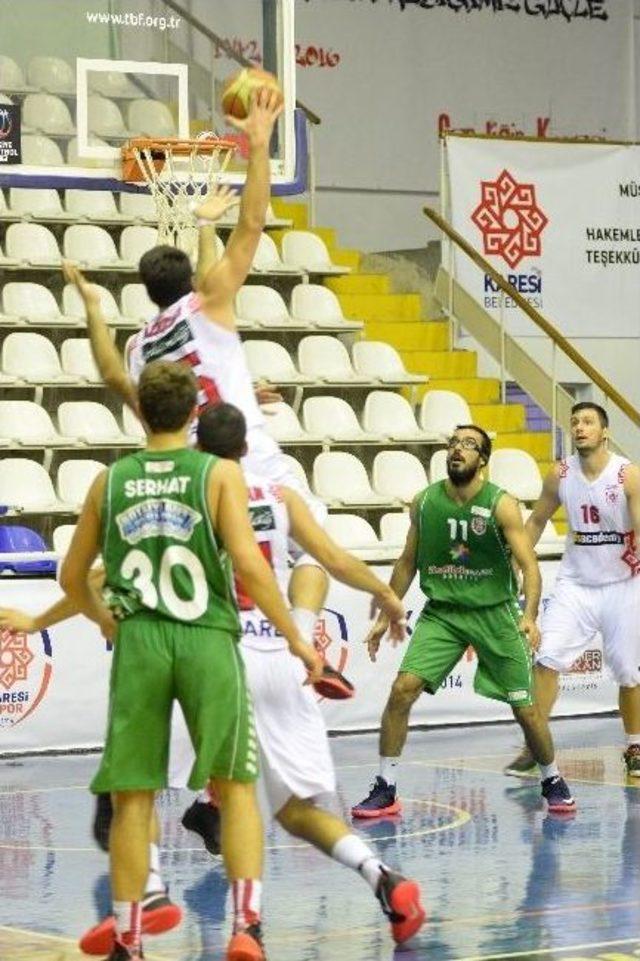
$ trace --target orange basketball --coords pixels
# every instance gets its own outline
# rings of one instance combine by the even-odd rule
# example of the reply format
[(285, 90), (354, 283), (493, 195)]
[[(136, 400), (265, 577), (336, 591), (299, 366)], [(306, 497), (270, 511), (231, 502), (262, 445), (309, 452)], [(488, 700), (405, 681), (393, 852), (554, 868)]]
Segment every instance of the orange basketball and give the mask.
[(224, 114), (232, 116), (238, 119), (245, 119), (248, 113), (251, 94), (259, 89), (264, 87), (277, 91), (282, 99), (282, 92), (277, 79), (272, 73), (256, 68), (245, 68), (231, 76), (225, 83), (221, 99), (221, 103)]

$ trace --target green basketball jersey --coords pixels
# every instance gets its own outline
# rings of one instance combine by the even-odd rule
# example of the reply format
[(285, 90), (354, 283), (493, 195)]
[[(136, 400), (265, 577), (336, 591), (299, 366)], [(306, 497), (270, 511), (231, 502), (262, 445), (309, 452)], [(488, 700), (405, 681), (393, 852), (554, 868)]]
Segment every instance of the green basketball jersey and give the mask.
[(511, 564), (511, 552), (495, 519), (495, 508), (504, 491), (487, 481), (472, 500), (462, 506), (448, 496), (445, 480), (427, 487), (418, 501), (418, 535), (417, 560), (421, 589), (432, 602), (450, 603), (465, 608), (489, 607), (517, 597), (516, 579)]
[(109, 468), (102, 512), (102, 548), (106, 572), (105, 601), (119, 618), (145, 614), (183, 623), (239, 632), (239, 621), (231, 584), (230, 565), (224, 552), (217, 543), (208, 513), (207, 488), (209, 475), (218, 458), (188, 449), (156, 452), (143, 451), (121, 458)]

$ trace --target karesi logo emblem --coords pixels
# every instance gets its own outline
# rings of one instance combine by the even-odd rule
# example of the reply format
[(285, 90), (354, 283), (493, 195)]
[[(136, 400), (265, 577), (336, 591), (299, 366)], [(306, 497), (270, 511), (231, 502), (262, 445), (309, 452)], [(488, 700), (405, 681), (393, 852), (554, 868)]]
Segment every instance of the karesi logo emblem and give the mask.
[(482, 233), (485, 255), (501, 256), (513, 270), (527, 256), (541, 256), (541, 235), (549, 221), (537, 203), (535, 185), (531, 183), (518, 183), (505, 168), (495, 181), (481, 181), (481, 201), (472, 214), (471, 219)]
[(333, 667), (342, 672), (347, 662), (349, 651), (348, 645), (349, 641), (346, 619), (342, 613), (328, 608), (323, 608), (318, 615), (313, 636), (313, 643), (320, 656)]
[(37, 709), (45, 696), (52, 676), (52, 650), (50, 637), (47, 630), (29, 637), (23, 632), (15, 632), (0, 628), (0, 728), (11, 726), (21, 722)]

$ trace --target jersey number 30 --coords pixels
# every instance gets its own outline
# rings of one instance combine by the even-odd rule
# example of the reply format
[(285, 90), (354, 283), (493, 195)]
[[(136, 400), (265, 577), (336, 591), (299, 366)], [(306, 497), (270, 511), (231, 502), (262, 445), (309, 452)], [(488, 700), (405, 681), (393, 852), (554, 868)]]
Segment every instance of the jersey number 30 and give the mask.
[[(144, 605), (151, 610), (157, 609), (161, 601), (168, 612), (178, 620), (194, 621), (201, 617), (207, 610), (209, 598), (209, 591), (205, 571), (199, 559), (191, 550), (181, 545), (170, 545), (164, 552), (161, 559), (157, 583), (154, 583), (154, 568), (151, 560), (143, 551), (134, 549), (126, 555), (121, 568), (121, 573), (124, 578), (131, 580), (134, 587), (140, 592)], [(177, 566), (187, 572), (192, 585), (191, 600), (186, 600), (178, 596), (175, 590), (173, 579), (173, 570)]]

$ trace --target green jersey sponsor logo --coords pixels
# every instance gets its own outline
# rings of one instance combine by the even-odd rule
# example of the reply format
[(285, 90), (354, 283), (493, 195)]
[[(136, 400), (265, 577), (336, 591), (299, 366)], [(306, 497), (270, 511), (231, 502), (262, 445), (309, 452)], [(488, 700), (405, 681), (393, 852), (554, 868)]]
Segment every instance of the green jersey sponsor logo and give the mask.
[(148, 538), (162, 537), (174, 539), (183, 543), (189, 541), (196, 526), (202, 519), (202, 515), (196, 510), (186, 504), (166, 498), (158, 500), (150, 499), (137, 503), (118, 514), (115, 519), (122, 539), (129, 544), (134, 545)]

